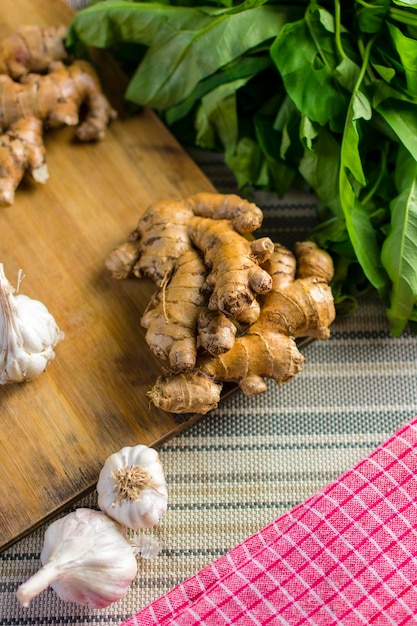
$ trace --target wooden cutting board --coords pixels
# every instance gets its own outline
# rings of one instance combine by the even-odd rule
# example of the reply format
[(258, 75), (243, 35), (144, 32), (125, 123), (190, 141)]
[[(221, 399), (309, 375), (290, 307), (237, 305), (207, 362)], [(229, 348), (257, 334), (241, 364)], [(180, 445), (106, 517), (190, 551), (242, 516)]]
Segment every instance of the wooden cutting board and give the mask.
[[(25, 384), (3, 385), (0, 389), (0, 550), (5, 548), (93, 488), (105, 458), (122, 447), (142, 443), (156, 447), (198, 419), (193, 416), (181, 423), (173, 416), (160, 411), (150, 405), (146, 394), (162, 368), (147, 348), (139, 321), (155, 286), (137, 279), (118, 281), (110, 276), (104, 265), (106, 257), (136, 226), (139, 216), (152, 202), (168, 198), (180, 198), (201, 190), (214, 190), (211, 184), (152, 112), (144, 110), (130, 119), (120, 118), (112, 124), (103, 143), (79, 145), (73, 141), (73, 129), (65, 128), (46, 132), (45, 139), (50, 178), (46, 185), (36, 185), (26, 180), (17, 190), (14, 206), (0, 209), (0, 260), (10, 281), (16, 285), (19, 268), (25, 273), (19, 292), (44, 302), (65, 334), (65, 339), (57, 346), (55, 359), (37, 380)], [(62, 0), (3, 0), (0, 21), (0, 38), (23, 22), (44, 25), (70, 22), (72, 13)], [(107, 94), (114, 102), (121, 101), (121, 86), (103, 74), (103, 84), (111, 87)]]

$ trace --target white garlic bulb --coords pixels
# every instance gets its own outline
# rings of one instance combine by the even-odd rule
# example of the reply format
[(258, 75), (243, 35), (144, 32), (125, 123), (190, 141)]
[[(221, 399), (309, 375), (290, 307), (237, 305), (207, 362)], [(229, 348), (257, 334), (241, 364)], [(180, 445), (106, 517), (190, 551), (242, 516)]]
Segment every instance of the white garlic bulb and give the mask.
[(94, 608), (104, 608), (123, 597), (137, 572), (137, 562), (134, 549), (126, 537), (124, 529), (102, 512), (84, 508), (80, 508), (54, 522), (46, 529), (41, 557), (42, 568), (18, 588), (17, 597), (22, 606), (27, 607), (33, 598), (50, 586), (62, 600)]
[(124, 526), (132, 529), (149, 528), (155, 525), (167, 510), (167, 489), (163, 469), (157, 451), (144, 445), (139, 445), (131, 447), (125, 447), (108, 457), (100, 473), (97, 485), (98, 503), (101, 510)]
[(53, 317), (43, 303), (22, 294), (14, 295), (15, 290), (5, 276), (3, 264), (0, 263), (0, 344), (1, 348), (0, 361), (0, 384), (29, 381), (40, 375), (55, 355), (54, 348), (64, 335), (59, 329)]

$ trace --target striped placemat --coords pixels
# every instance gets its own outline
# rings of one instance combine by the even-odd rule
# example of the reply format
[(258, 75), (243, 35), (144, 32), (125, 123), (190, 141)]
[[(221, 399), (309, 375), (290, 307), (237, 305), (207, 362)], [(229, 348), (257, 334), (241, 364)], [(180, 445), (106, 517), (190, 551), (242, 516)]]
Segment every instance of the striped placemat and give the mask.
[(368, 456), (324, 488), (275, 520), (123, 623), (123, 626), (189, 626), (225, 624), (239, 626), (259, 625), (326, 626), (362, 626), (366, 624), (401, 626), (415, 622), (417, 604), (415, 549), (415, 522), (417, 514), (417, 418), (404, 426)]
[[(329, 341), (317, 341), (305, 347), (306, 361), (302, 372), (280, 388), (270, 383), (267, 393), (250, 400), (238, 392), (226, 398), (218, 409), (160, 449), (169, 491), (169, 511), (158, 526), (150, 532), (161, 542), (161, 554), (152, 561), (140, 560), (138, 575), (124, 598), (105, 610), (93, 610), (62, 602), (52, 590), (47, 590), (26, 609), (19, 607), (15, 595), (17, 586), (39, 568), (39, 556), (45, 528), (41, 528), (0, 554), (0, 626), (117, 625), (311, 495), (366, 456), (400, 427), (416, 415), (417, 381), (416, 338), (406, 333), (396, 340), (389, 337), (383, 308), (375, 296), (368, 294), (362, 300), (355, 317), (335, 320)], [(264, 233), (288, 245), (306, 235), (314, 220), (316, 199), (303, 189), (281, 200), (272, 194), (256, 193), (255, 199), (265, 212)], [(195, 152), (191, 154), (219, 191), (228, 193), (235, 192), (234, 180), (218, 155)], [(76, 504), (96, 509), (96, 499), (94, 493)]]

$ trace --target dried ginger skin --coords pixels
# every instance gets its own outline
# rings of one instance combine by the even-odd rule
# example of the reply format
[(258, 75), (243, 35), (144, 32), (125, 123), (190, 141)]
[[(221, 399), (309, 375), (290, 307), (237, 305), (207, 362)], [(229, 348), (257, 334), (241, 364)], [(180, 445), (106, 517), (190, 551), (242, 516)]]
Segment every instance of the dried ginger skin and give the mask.
[(42, 122), (33, 116), (19, 120), (0, 136), (0, 207), (12, 206), (15, 196), (15, 190), (21, 181), (27, 170), (36, 182), (45, 183), (49, 176), (46, 161), (46, 153), (42, 136)]
[(252, 233), (261, 227), (263, 219), (263, 214), (261, 209), (256, 205), (234, 194), (225, 194), (205, 192), (201, 192), (190, 196), (185, 200), (186, 204), (192, 209), (194, 215), (214, 219), (231, 220), (234, 230), (242, 234)]
[(205, 306), (206, 300), (201, 288), (205, 279), (205, 268), (202, 258), (196, 250), (190, 249), (181, 256), (167, 285), (158, 292), (155, 306), (145, 312), (140, 322), (147, 330), (145, 338), (152, 352), (161, 359), (169, 361), (172, 371), (190, 370), (194, 368), (197, 355), (197, 326), (200, 313)]
[[(0, 42), (0, 129), (2, 146), (0, 165), (0, 176), (4, 185), (1, 203), (7, 206), (13, 202), (15, 190), (21, 180), (26, 169), (32, 174), (32, 178), (38, 182), (46, 182), (48, 175), (44, 155), (42, 160), (40, 156), (45, 151), (40, 141), (43, 135), (38, 133), (35, 139), (33, 130), (23, 132), (22, 127), (27, 118), (37, 118), (41, 124), (41, 129), (63, 125), (79, 125), (75, 133), (79, 141), (99, 141), (104, 139), (106, 128), (118, 115), (103, 93), (94, 67), (88, 61), (78, 60), (71, 63), (65, 45), (68, 27), (61, 25), (42, 28), (35, 25), (22, 26), (14, 33)], [(85, 109), (84, 119), (80, 123), (79, 114), (82, 105)], [(15, 160), (15, 166), (11, 168), (10, 163)], [(11, 178), (5, 179), (8, 171)], [(25, 136), (29, 144), (24, 145)]]
[(255, 396), (266, 391), (266, 384), (264, 378), (272, 378), (279, 384), (284, 383), (300, 371), (304, 358), (299, 351), (293, 339), (277, 333), (263, 337), (257, 332), (249, 333), (235, 339), (233, 348), (227, 352), (216, 357), (205, 356), (198, 359), (195, 370), (177, 375), (160, 376), (148, 395), (157, 408), (176, 413), (193, 413), (204, 414), (218, 406), (223, 382), (236, 382), (247, 396)]
[(254, 242), (249, 241), (233, 229), (229, 220), (217, 220), (195, 216), (189, 220), (189, 232), (192, 242), (201, 250), (204, 255), (205, 262), (210, 271), (206, 281), (206, 289), (211, 292), (209, 304), (209, 309), (218, 310), (238, 320), (252, 305), (257, 295), (267, 293), (271, 288), (272, 283), (270, 275), (260, 267), (259, 263), (264, 261), (272, 253), (273, 243), (268, 237)]
[(91, 64), (83, 60), (77, 60), (68, 67), (58, 61), (52, 65), (50, 73), (44, 78), (53, 77), (60, 95), (59, 105), (55, 103), (47, 119), (48, 123), (74, 125), (79, 123), (79, 112), (81, 105), (85, 105), (87, 110), (85, 118), (76, 130), (76, 137), (81, 141), (100, 141), (104, 139), (106, 129), (110, 122), (117, 118), (117, 113), (110, 104), (103, 92), (96, 72)]
[(0, 73), (7, 74), (16, 80), (21, 80), (30, 72), (42, 73), (48, 70), (51, 63), (58, 60), (63, 61), (69, 57), (64, 43), (67, 35), (67, 27), (62, 25), (43, 27), (35, 25), (22, 25), (15, 32), (3, 39), (0, 43)]

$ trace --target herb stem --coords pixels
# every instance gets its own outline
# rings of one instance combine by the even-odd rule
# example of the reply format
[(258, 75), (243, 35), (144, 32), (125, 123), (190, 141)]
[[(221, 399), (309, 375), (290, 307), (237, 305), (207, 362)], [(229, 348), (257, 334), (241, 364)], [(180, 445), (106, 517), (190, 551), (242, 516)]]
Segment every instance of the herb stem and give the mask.
[[(387, 13), (390, 18), (404, 24), (415, 26), (417, 26), (417, 16), (416, 14), (402, 8), (389, 7)], [(379, 10), (382, 8), (378, 5), (373, 5), (369, 3), (364, 0), (356, 0), (356, 3), (361, 5), (367, 9), (372, 10)]]
[(392, 7), (390, 7), (388, 13), (389, 17), (401, 23), (417, 27), (417, 16), (415, 12), (413, 14), (409, 11)]
[(380, 6), (374, 5), (372, 5), (368, 3), (364, 0), (356, 0), (356, 3), (361, 5), (369, 9), (380, 9)]
[(362, 57), (362, 63), (353, 91), (355, 92), (359, 91), (360, 86), (368, 68), (371, 47), (375, 39), (375, 35), (371, 39), (370, 38), (364, 48), (362, 40), (358, 40), (358, 44)]
[[(372, 83), (375, 79), (375, 76), (372, 68), (369, 63), (369, 60), (370, 48), (367, 54), (366, 72), (367, 72)], [(358, 49), (362, 58), (364, 60), (366, 48), (365, 47), (362, 39), (358, 39)], [(375, 35), (374, 37), (371, 41), (375, 40)]]
[(381, 163), (378, 175), (374, 183), (369, 191), (366, 195), (361, 201), (362, 205), (366, 206), (367, 203), (371, 200), (373, 196), (376, 192), (386, 174), (386, 165), (387, 161), (386, 150), (383, 150), (381, 154)]
[(305, 21), (311, 37), (324, 64), (330, 69), (328, 61), (325, 54), (323, 54), (320, 42), (317, 38), (315, 30), (311, 25), (311, 20), (310, 18), (312, 14), (318, 7), (317, 2), (312, 1), (306, 11), (304, 19)]
[(335, 40), (336, 46), (342, 58), (346, 58), (346, 54), (343, 48), (341, 37), (341, 9), (339, 0), (334, 0), (335, 16)]

